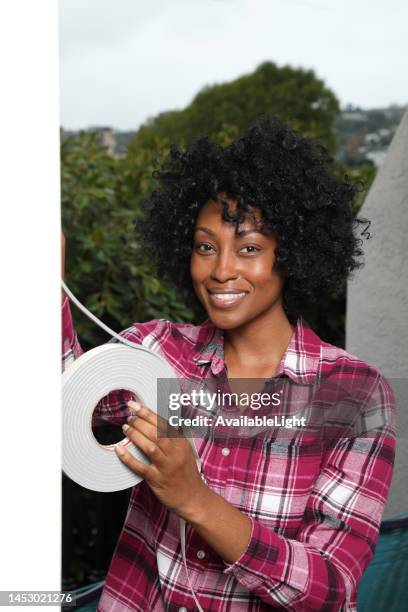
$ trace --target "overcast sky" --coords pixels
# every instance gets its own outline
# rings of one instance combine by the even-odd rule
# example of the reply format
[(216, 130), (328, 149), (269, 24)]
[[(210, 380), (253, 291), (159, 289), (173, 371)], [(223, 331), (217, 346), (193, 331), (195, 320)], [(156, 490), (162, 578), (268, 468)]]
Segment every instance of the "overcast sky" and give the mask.
[(368, 108), (408, 103), (408, 0), (60, 0), (60, 48), (61, 124), (67, 129), (76, 129), (94, 125), (105, 125), (120, 129), (136, 129), (145, 119), (162, 111), (184, 108), (204, 85), (225, 82), (252, 71), (262, 62), (268, 60), (297, 67), (312, 68), (338, 96), (342, 105), (350, 103)]

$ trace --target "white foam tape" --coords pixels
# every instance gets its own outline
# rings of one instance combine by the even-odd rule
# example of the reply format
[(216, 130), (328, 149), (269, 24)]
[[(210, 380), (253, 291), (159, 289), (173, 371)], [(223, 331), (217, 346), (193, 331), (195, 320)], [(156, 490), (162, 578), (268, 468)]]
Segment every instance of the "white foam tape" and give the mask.
[[(153, 411), (157, 411), (157, 379), (174, 379), (178, 377), (172, 368), (161, 356), (146, 348), (135, 344), (131, 347), (123, 344), (108, 343), (88, 351), (75, 360), (65, 371), (62, 376), (62, 470), (73, 480), (82, 486), (95, 491), (106, 492), (122, 490), (134, 486), (143, 479), (121, 462), (114, 449), (114, 445), (103, 446), (95, 438), (92, 431), (92, 416), (95, 408), (99, 401), (113, 390), (124, 389), (131, 391)], [(124, 437), (122, 442), (133, 456), (147, 463), (148, 461), (144, 454)]]

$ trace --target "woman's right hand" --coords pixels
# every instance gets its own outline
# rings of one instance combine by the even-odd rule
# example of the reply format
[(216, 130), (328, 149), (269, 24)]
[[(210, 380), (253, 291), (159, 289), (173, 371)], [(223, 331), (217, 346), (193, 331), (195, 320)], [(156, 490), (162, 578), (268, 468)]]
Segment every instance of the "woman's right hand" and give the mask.
[[(64, 234), (61, 228), (61, 279), (64, 280), (65, 268), (65, 256), (66, 242)], [(61, 292), (61, 303), (63, 303), (65, 298), (65, 295), (63, 289)]]

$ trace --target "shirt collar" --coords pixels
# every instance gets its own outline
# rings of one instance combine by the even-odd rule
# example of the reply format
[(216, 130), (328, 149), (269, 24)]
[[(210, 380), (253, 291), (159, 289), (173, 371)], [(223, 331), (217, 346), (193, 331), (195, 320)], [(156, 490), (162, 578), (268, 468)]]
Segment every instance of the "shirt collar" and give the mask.
[[(275, 376), (287, 376), (295, 382), (301, 384), (312, 384), (317, 382), (320, 377), (321, 352), (322, 342), (302, 316), (297, 319), (289, 344), (282, 357)], [(201, 326), (199, 337), (193, 346), (192, 357), (197, 365), (204, 365), (211, 364), (211, 372), (216, 375), (220, 373), (224, 367), (224, 332), (207, 320)]]

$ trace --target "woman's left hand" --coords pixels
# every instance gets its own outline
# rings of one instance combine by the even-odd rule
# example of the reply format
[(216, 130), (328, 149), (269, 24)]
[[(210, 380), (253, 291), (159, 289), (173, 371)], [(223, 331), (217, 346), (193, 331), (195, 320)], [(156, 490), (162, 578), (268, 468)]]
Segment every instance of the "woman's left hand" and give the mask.
[(143, 478), (163, 504), (180, 516), (187, 520), (200, 508), (208, 488), (204, 483), (197, 468), (196, 461), (191, 445), (184, 437), (167, 437), (163, 434), (158, 436), (159, 427), (163, 433), (168, 423), (147, 407), (131, 400), (128, 405), (136, 413), (136, 417), (129, 417), (127, 425), (123, 425), (123, 430), (128, 439), (138, 446), (152, 463), (147, 464), (133, 457), (123, 445), (116, 445), (115, 449), (122, 462)]

